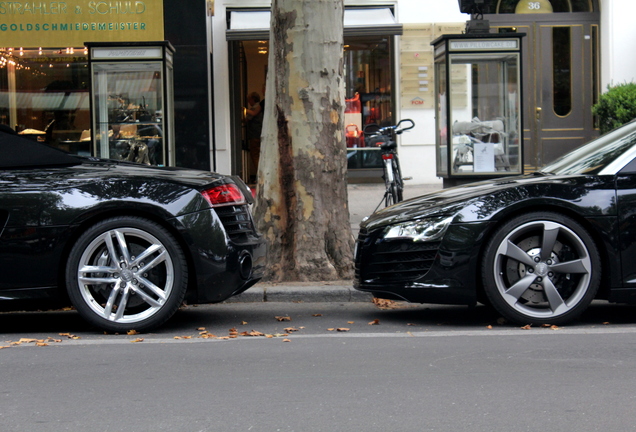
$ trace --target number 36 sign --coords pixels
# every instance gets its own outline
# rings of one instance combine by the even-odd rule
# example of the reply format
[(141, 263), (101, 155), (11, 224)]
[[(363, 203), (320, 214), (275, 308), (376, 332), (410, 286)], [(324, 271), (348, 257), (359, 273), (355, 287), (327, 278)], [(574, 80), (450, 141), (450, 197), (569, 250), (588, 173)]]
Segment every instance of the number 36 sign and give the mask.
[(551, 4), (549, 0), (520, 0), (516, 7), (515, 13), (519, 14), (538, 13), (552, 13), (553, 9)]

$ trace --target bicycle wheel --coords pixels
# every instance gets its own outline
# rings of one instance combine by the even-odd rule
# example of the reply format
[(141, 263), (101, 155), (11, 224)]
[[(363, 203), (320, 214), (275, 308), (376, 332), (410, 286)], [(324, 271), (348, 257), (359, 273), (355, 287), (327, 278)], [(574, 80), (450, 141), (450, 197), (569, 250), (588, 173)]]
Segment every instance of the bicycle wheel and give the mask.
[(385, 193), (385, 206), (389, 206), (398, 203), (398, 189), (395, 181), (387, 185), (387, 189)]
[(401, 175), (401, 171), (399, 166), (399, 162), (396, 154), (392, 162), (393, 174), (396, 190), (396, 203), (403, 201), (403, 180)]

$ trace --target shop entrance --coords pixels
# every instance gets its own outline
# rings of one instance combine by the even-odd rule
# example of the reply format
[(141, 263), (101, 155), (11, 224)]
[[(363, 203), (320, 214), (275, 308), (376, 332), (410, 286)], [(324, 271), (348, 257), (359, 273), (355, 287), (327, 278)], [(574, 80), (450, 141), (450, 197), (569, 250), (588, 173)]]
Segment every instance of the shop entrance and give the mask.
[[(388, 8), (346, 8), (344, 15), (345, 96), (346, 100), (345, 121), (347, 140), (348, 176), (359, 181), (381, 181), (382, 167), (379, 148), (370, 146), (364, 138), (363, 129), (368, 123), (376, 123), (382, 126), (393, 124), (395, 117), (395, 95), (394, 91), (395, 71), (395, 35), (402, 34), (402, 26), (396, 23), (392, 10)], [(229, 54), (232, 166), (232, 172), (238, 174), (248, 183), (254, 183), (257, 170), (258, 140), (253, 139), (253, 113), (250, 108), (256, 105), (251, 95), (256, 93), (261, 100), (264, 96), (269, 46), (269, 11), (231, 11), (227, 34)]]
[[(555, 0), (551, 13), (525, 13), (489, 15), (491, 27), (503, 31), (515, 30), (526, 35), (522, 40), (524, 53), (523, 90), (524, 158), (526, 172), (532, 171), (554, 160), (563, 154), (594, 138), (598, 133), (590, 108), (597, 100), (599, 92), (599, 16), (591, 1), (576, 9), (573, 3), (563, 2), (561, 9)], [(587, 13), (558, 13), (579, 10)], [(506, 10), (500, 5), (500, 12)]]
[[(349, 178), (358, 181), (381, 180), (382, 166), (380, 148), (369, 145), (362, 132), (366, 126), (373, 123), (382, 126), (393, 124), (395, 102), (393, 89), (393, 38), (389, 36), (371, 36), (353, 36), (345, 38), (344, 56), (345, 68), (345, 129)], [(233, 170), (249, 183), (255, 182), (260, 144), (257, 136), (264, 109), (264, 96), (269, 45), (267, 40), (230, 41), (232, 108), (233, 166)]]

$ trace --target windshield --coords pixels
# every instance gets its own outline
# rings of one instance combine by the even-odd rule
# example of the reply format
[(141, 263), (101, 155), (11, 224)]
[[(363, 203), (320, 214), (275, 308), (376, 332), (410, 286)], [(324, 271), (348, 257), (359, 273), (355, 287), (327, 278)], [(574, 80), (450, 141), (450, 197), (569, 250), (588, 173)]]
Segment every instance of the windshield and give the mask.
[[(584, 145), (561, 157), (554, 162), (543, 167), (540, 172), (562, 175), (579, 174), (597, 174), (611, 163), (626, 153), (630, 153), (630, 149), (636, 145), (636, 122), (632, 121), (626, 125), (604, 135), (589, 143)], [(632, 157), (625, 161), (626, 163), (630, 161)]]

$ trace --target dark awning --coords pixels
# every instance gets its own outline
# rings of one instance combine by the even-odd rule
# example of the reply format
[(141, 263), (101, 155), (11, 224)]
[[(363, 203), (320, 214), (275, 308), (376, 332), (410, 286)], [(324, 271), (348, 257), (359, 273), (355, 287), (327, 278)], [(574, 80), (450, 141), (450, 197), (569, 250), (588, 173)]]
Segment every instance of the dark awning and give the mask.
[[(344, 36), (400, 35), (404, 32), (402, 24), (397, 23), (390, 8), (361, 8), (359, 9), (345, 9), (344, 16)], [(226, 39), (230, 41), (235, 40), (269, 40), (271, 12), (266, 10), (260, 11), (242, 11), (230, 11), (229, 27), (226, 33)]]

